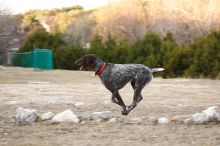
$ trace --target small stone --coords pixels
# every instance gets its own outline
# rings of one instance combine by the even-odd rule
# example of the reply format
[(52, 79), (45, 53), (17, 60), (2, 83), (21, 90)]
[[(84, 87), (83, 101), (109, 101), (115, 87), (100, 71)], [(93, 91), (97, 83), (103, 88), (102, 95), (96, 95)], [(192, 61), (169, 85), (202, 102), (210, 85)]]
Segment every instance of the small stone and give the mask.
[(93, 112), (92, 115), (91, 114), (93, 120), (97, 122), (106, 121), (107, 121), (112, 118), (111, 112), (109, 111), (104, 111), (102, 112)]
[(78, 115), (76, 115), (69, 109), (67, 110), (66, 110), (62, 112), (57, 114), (52, 118), (52, 122), (59, 122), (57, 123), (62, 122), (70, 122), (79, 123), (80, 121), (80, 119), (76, 116)]
[(85, 124), (87, 122), (83, 121), (82, 120), (81, 124)]
[(142, 119), (144, 118), (133, 118), (129, 119), (127, 123), (130, 124), (142, 124), (144, 120)]
[(6, 102), (6, 104), (11, 105), (15, 105), (19, 102), (15, 101), (8, 101), (10, 102)]
[(29, 124), (37, 120), (38, 116), (36, 110), (34, 109), (26, 109), (22, 107), (19, 107), (18, 109), (17, 107), (15, 119), (17, 125), (18, 124), (24, 125)]
[(192, 115), (192, 121), (196, 124), (200, 124), (205, 123), (209, 120), (208, 119), (205, 113), (196, 113)]
[(204, 113), (205, 113), (207, 117), (209, 122), (216, 121), (220, 121), (220, 116), (217, 110), (219, 110), (217, 106), (213, 106), (208, 108), (205, 110), (201, 112)]
[(44, 113), (41, 117), (41, 120), (44, 120), (42, 121), (47, 120), (51, 120), (55, 114), (49, 111), (49, 112)]
[(217, 106), (213, 106), (208, 108), (207, 109), (202, 111), (203, 112), (197, 113), (192, 115), (192, 121), (196, 124), (202, 124), (210, 122), (213, 122), (220, 121), (220, 116), (218, 112), (216, 111), (218, 108)]
[(77, 107), (84, 106), (86, 104), (83, 102), (76, 102), (74, 105)]
[(185, 124), (192, 124), (193, 122), (192, 118), (188, 118), (183, 121)]
[(164, 117), (160, 117), (162, 118), (158, 118), (157, 123), (160, 124), (168, 124), (170, 122), (168, 118)]
[(112, 118), (107, 122), (113, 124), (117, 123), (117, 119), (114, 117), (115, 118)]
[(8, 135), (7, 131), (6, 133), (5, 131), (4, 135)]

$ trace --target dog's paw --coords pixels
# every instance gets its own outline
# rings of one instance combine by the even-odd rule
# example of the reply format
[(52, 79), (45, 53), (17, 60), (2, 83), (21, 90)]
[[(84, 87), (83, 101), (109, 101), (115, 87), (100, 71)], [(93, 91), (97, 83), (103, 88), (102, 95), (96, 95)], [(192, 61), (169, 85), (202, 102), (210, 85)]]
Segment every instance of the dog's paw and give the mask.
[(126, 106), (126, 111), (127, 111), (131, 108), (131, 104), (130, 106)]
[(122, 110), (122, 115), (128, 115), (128, 112), (124, 110), (123, 112)]

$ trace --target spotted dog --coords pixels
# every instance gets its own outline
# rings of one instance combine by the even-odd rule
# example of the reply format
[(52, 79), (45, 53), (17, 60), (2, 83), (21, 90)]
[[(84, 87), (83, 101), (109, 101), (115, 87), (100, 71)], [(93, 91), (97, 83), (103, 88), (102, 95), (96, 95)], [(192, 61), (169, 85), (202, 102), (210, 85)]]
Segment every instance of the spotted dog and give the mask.
[[(95, 71), (95, 75), (98, 75), (100, 78), (105, 87), (112, 93), (112, 102), (117, 104), (121, 106), (123, 108), (122, 115), (128, 115), (129, 112), (137, 106), (137, 105), (143, 98), (141, 94), (142, 89), (151, 81), (153, 77), (152, 73), (165, 70), (162, 68), (150, 68), (141, 64), (120, 64), (106, 63), (97, 57), (93, 54), (87, 54), (76, 61), (74, 62), (80, 66), (80, 70), (82, 70), (89, 67), (91, 68)], [(130, 82), (133, 89), (134, 89), (134, 93), (132, 105), (126, 106), (119, 93), (119, 90), (125, 86), (128, 82)]]

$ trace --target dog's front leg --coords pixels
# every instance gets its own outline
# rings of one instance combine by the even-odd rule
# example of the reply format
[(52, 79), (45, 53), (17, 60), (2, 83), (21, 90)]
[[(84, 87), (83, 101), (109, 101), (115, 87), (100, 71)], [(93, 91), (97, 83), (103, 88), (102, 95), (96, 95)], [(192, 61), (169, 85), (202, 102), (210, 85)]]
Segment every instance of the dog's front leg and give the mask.
[(112, 94), (112, 99), (111, 99), (113, 103), (115, 103), (119, 105), (123, 108), (123, 111), (127, 110), (126, 109), (126, 104), (125, 106), (124, 102), (121, 97), (119, 93), (117, 92), (116, 92)]
[(119, 105), (119, 104), (117, 99), (114, 95), (113, 93), (111, 100), (112, 102)]

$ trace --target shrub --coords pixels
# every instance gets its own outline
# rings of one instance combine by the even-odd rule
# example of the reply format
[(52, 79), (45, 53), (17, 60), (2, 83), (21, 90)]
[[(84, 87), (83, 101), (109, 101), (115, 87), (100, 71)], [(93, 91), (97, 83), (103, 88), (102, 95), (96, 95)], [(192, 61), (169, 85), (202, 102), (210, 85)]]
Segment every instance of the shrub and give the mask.
[(65, 43), (62, 39), (62, 38), (61, 34), (50, 34), (46, 32), (41, 31), (39, 32), (35, 32), (29, 36), (25, 43), (22, 46), (19, 50), (18, 52), (27, 52), (31, 51), (36, 47), (44, 49), (52, 49), (57, 47), (61, 45), (65, 45)]
[(82, 56), (86, 54), (86, 50), (81, 48), (77, 46), (71, 45), (68, 46), (66, 45), (58, 47), (54, 50), (54, 62), (55, 68), (60, 69), (64, 69), (71, 70), (80, 68), (74, 63), (74, 62)]
[(162, 41), (158, 35), (154, 33), (147, 33), (144, 38), (138, 41), (130, 48), (130, 53), (129, 51), (131, 58), (129, 59), (136, 63), (144, 64), (150, 67), (160, 67), (162, 66), (161, 53)]
[(186, 73), (189, 76), (199, 78), (197, 77), (202, 77), (215, 78), (219, 75), (220, 71), (220, 31), (216, 31), (209, 34), (195, 41), (189, 46), (193, 51), (193, 55), (192, 62), (189, 68)]

